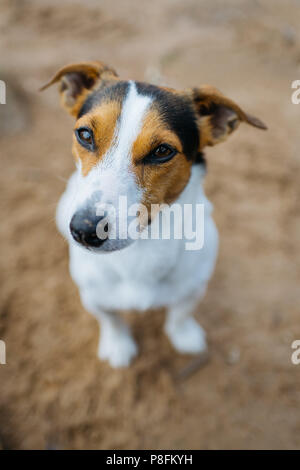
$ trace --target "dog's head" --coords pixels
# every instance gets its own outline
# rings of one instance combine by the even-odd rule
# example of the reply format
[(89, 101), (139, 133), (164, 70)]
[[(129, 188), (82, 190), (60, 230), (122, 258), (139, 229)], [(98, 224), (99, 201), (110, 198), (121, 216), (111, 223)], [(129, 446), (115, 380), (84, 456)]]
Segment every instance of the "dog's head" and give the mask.
[[(127, 197), (127, 207), (146, 208), (140, 211), (140, 229), (151, 221), (151, 204), (169, 204), (176, 200), (189, 181), (192, 165), (198, 162), (205, 146), (211, 146), (223, 141), (243, 122), (262, 129), (267, 128), (260, 120), (244, 112), (239, 106), (219, 92), (216, 88), (207, 85), (181, 92), (171, 89), (133, 81), (121, 81), (114, 70), (100, 62), (86, 62), (64, 66), (43, 89), (59, 81), (62, 106), (76, 118), (73, 140), (73, 152), (79, 173), (76, 209), (70, 221), (70, 229), (75, 240), (85, 246), (100, 250), (109, 251), (122, 248), (130, 243), (130, 237), (123, 236), (109, 241), (109, 224), (111, 215), (108, 209), (99, 215), (96, 206), (114, 207), (121, 217), (128, 218), (128, 210), (119, 211), (121, 197)], [(102, 237), (95, 230), (102, 221)], [(124, 219), (122, 227), (127, 227)]]

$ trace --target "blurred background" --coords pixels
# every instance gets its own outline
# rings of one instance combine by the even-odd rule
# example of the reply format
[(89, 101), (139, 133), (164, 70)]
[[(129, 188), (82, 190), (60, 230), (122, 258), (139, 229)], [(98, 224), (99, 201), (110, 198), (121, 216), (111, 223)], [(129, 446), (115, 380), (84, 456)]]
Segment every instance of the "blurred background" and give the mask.
[[(6, 342), (8, 364), (0, 366), (0, 447), (24, 449), (135, 449), (300, 448), (300, 367), (291, 363), (291, 341), (300, 338), (299, 242), (300, 176), (299, 133), (300, 107), (291, 103), (291, 82), (300, 78), (300, 0), (151, 0), (98, 0), (75, 1), (61, 0), (2, 0), (0, 7), (0, 78), (7, 83), (7, 105), (0, 105), (1, 257), (0, 338)], [(191, 357), (176, 354), (162, 332), (163, 312), (150, 312), (142, 316), (132, 313), (128, 318), (140, 347), (140, 356), (128, 370), (114, 370), (97, 359), (98, 326), (96, 320), (84, 311), (76, 288), (68, 274), (68, 246), (57, 232), (54, 221), (55, 207), (73, 167), (71, 144), (73, 120), (60, 108), (56, 86), (43, 93), (37, 91), (58, 69), (68, 63), (91, 59), (101, 60), (113, 66), (124, 79), (132, 78), (182, 88), (208, 83), (215, 85), (247, 111), (263, 120), (270, 128), (264, 132), (242, 125), (229, 141), (207, 151), (208, 170), (206, 191), (215, 208), (215, 217), (221, 236), (220, 252), (216, 270), (197, 317), (208, 333), (210, 355), (207, 362), (197, 365)]]

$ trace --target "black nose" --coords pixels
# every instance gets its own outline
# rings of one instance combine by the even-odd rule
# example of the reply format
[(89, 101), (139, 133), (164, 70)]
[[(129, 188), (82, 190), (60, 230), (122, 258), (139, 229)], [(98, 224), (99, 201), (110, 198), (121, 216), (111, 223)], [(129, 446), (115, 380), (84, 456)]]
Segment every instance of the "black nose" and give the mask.
[[(70, 223), (70, 230), (73, 237), (77, 242), (85, 246), (89, 247), (98, 247), (102, 245), (105, 241), (105, 239), (99, 238), (96, 232), (97, 226), (100, 221), (105, 217), (101, 216), (96, 216), (92, 210), (87, 209), (83, 209), (76, 212), (73, 216)], [(108, 227), (107, 224), (104, 228), (104, 232), (108, 232)]]

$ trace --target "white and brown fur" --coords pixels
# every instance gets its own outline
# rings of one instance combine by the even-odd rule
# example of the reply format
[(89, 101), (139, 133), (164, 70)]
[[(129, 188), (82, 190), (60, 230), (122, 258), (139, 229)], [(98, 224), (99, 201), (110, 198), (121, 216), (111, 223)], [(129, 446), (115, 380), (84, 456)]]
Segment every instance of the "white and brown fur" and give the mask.
[[(62, 105), (76, 118), (73, 141), (73, 153), (77, 168), (71, 177), (57, 208), (57, 226), (70, 244), (70, 274), (78, 286), (83, 306), (98, 319), (101, 325), (101, 334), (98, 353), (100, 358), (108, 360), (113, 367), (127, 366), (137, 353), (137, 346), (127, 326), (118, 315), (117, 311), (132, 309), (143, 310), (164, 306), (167, 310), (165, 331), (175, 348), (182, 353), (200, 353), (206, 349), (205, 333), (192, 316), (197, 304), (205, 292), (207, 284), (213, 272), (218, 249), (218, 234), (211, 215), (212, 208), (203, 191), (203, 179), (205, 172), (203, 149), (222, 141), (242, 122), (261, 128), (266, 128), (262, 122), (246, 113), (212, 86), (207, 85), (182, 92), (138, 82), (120, 80), (114, 70), (99, 62), (84, 62), (63, 67), (43, 89), (59, 81)], [(143, 204), (150, 209), (151, 204), (204, 204), (204, 247), (197, 251), (186, 251), (185, 239), (157, 240), (139, 238), (138, 240), (107, 240), (99, 245), (85, 235), (84, 225), (77, 237), (76, 227), (90, 216), (92, 202), (98, 201), (117, 205), (119, 195), (126, 195), (129, 204)], [(176, 152), (171, 159), (161, 162), (153, 157), (153, 150), (165, 143)], [(79, 140), (75, 130), (84, 128), (89, 130), (92, 139), (87, 146)], [(158, 219), (154, 216), (146, 222), (156, 225)]]

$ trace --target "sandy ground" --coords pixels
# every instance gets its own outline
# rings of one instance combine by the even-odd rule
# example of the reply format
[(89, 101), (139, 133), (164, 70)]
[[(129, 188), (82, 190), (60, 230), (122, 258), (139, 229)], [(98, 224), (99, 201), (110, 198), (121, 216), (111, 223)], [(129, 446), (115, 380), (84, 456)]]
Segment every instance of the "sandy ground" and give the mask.
[[(300, 367), (291, 363), (291, 342), (300, 338), (299, 309), (300, 166), (299, 147), (300, 106), (291, 104), (291, 82), (300, 78), (300, 2), (295, 0), (251, 1), (168, 0), (138, 1), (19, 1), (3, 0), (0, 12), (0, 76), (8, 85), (8, 105), (0, 105), (1, 191), (1, 257), (0, 338), (7, 344), (7, 365), (0, 365), (0, 446), (7, 448), (111, 449), (176, 448), (226, 449), (237, 448), (300, 448)], [(71, 152), (72, 120), (60, 109), (55, 88), (40, 95), (37, 90), (62, 64), (83, 59), (100, 59), (113, 65), (122, 77), (163, 83), (180, 88), (211, 83), (268, 124), (270, 130), (264, 133), (244, 126), (226, 143), (207, 152), (208, 166), (206, 190), (215, 207), (215, 217), (221, 236), (220, 253), (215, 274), (196, 316), (208, 332), (210, 355), (208, 362), (189, 375), (184, 374), (191, 364), (191, 357), (176, 355), (162, 332), (163, 312), (150, 312), (145, 315), (132, 314), (128, 317), (140, 347), (140, 356), (128, 370), (116, 371), (96, 359), (99, 332), (96, 320), (83, 310), (76, 288), (69, 277), (67, 245), (56, 231), (54, 220), (55, 206), (73, 167)]]

